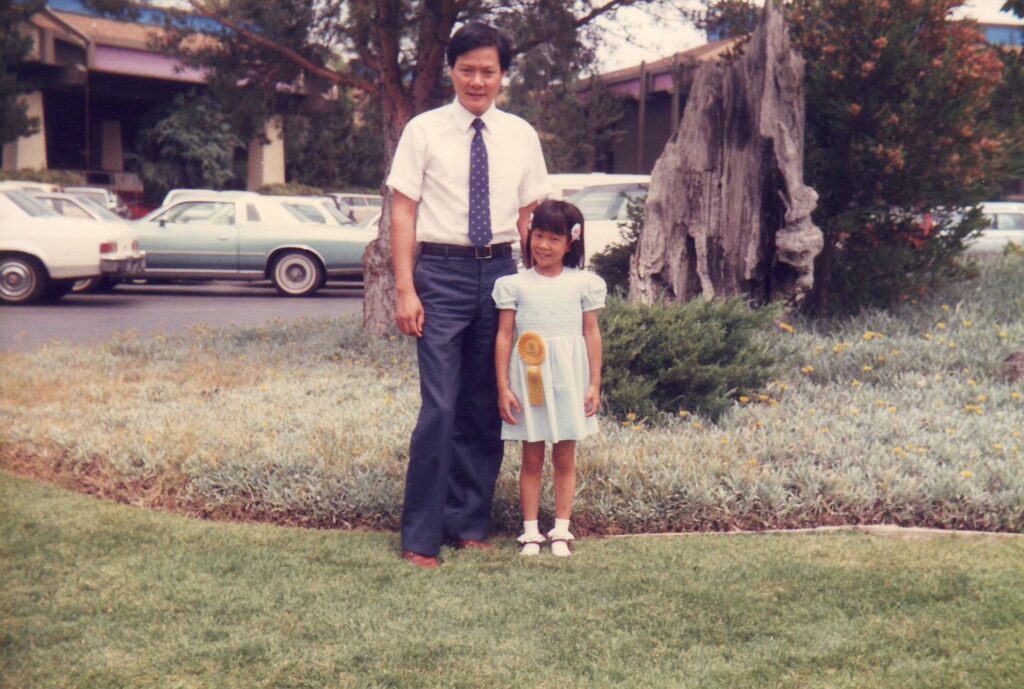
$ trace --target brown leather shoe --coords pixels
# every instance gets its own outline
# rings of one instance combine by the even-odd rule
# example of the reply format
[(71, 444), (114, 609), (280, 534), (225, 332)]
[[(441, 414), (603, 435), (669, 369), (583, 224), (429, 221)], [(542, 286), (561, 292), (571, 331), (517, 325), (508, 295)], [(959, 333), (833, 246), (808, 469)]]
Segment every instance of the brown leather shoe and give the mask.
[(419, 568), (426, 569), (434, 569), (439, 567), (440, 563), (437, 557), (424, 555), (410, 551), (403, 551), (402, 559), (407, 561)]
[(466, 549), (486, 551), (493, 550), (494, 546), (490, 543), (482, 540), (466, 539), (460, 539), (455, 542), (455, 547), (458, 549)]

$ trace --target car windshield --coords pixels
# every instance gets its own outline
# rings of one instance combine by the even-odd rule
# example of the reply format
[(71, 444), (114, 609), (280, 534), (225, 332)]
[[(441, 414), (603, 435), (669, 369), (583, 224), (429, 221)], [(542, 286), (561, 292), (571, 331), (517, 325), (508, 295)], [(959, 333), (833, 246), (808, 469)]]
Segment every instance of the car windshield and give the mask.
[(7, 197), (22, 210), (30, 216), (35, 217), (59, 217), (59, 214), (25, 192), (18, 190), (7, 190), (2, 192)]
[(89, 209), (89, 211), (100, 217), (101, 219), (111, 221), (121, 222), (125, 219), (111, 211), (104, 206), (92, 199), (90, 195), (86, 194), (80, 194), (76, 193), (71, 195), (82, 205)]
[(634, 185), (627, 186), (605, 186), (584, 188), (571, 196), (568, 200), (579, 208), (586, 220), (604, 220), (624, 218), (628, 201), (643, 200), (647, 194), (647, 189)]

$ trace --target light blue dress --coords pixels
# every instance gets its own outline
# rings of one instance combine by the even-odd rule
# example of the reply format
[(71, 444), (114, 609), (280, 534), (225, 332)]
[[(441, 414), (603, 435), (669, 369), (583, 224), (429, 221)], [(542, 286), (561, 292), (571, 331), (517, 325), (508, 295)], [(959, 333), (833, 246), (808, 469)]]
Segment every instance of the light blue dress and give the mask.
[[(515, 426), (502, 421), (502, 440), (546, 441), (578, 440), (599, 431), (596, 416), (586, 417), (583, 398), (589, 383), (589, 362), (582, 328), (583, 312), (604, 308), (607, 289), (604, 280), (591, 271), (566, 268), (557, 277), (547, 277), (530, 270), (496, 280), (492, 295), (499, 310), (516, 310), (515, 339), (510, 359), (510, 386), (522, 406)], [(535, 406), (530, 404), (526, 392), (526, 366), (518, 354), (518, 339), (526, 332), (535, 332), (545, 340), (546, 357), (540, 366), (544, 392), (544, 404)]]

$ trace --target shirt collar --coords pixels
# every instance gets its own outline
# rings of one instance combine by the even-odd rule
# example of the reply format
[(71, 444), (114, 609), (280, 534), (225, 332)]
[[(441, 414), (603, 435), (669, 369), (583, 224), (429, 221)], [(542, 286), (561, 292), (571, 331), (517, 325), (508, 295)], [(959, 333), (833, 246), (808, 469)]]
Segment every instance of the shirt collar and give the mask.
[[(456, 96), (452, 103), (453, 107), (453, 115), (458, 126), (463, 131), (469, 131), (473, 122), (478, 116), (468, 110), (461, 104)], [(493, 101), (488, 110), (478, 117), (484, 122), (486, 129), (491, 129), (498, 111)]]

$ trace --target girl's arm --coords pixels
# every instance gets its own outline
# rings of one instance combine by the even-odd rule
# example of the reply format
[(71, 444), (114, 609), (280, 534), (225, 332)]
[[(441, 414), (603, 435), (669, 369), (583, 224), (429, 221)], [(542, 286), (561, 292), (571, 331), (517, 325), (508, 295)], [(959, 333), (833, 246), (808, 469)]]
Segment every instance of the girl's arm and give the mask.
[(503, 420), (512, 425), (516, 425), (515, 414), (521, 411), (520, 403), (509, 386), (510, 359), (513, 345), (513, 340), (516, 311), (502, 308), (499, 312), (499, 318), (495, 350), (495, 361), (499, 412)]
[(598, 318), (598, 309), (583, 312), (583, 335), (587, 350), (589, 366), (589, 384), (585, 394), (585, 412), (587, 416), (595, 416), (600, 406), (600, 396), (602, 361), (602, 341)]

